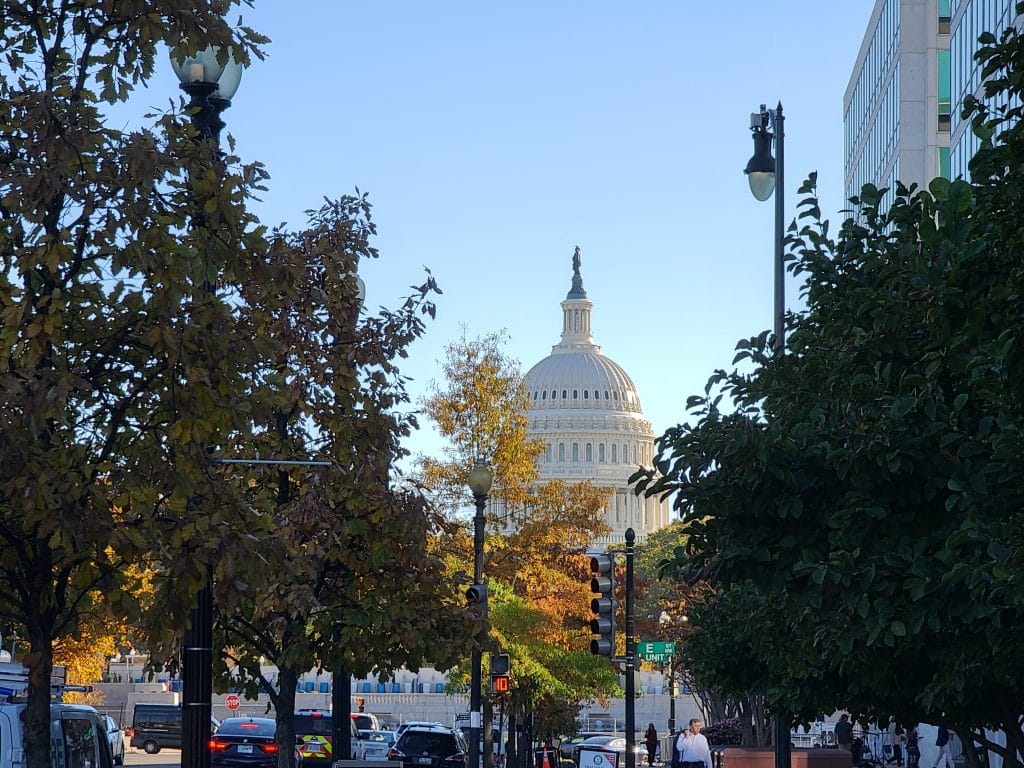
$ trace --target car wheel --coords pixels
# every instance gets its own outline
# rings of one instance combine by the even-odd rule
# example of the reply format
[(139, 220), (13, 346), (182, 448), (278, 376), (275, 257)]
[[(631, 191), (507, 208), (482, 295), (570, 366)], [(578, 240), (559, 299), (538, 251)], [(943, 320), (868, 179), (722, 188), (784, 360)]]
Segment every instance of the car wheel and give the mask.
[(161, 747), (157, 742), (150, 740), (144, 741), (143, 747), (144, 751), (148, 754), (156, 754), (160, 752)]

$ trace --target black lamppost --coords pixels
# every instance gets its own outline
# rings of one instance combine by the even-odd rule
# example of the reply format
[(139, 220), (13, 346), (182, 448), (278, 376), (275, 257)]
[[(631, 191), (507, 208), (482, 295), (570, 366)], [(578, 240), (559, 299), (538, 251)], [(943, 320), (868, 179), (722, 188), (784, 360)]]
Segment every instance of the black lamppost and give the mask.
[[(752, 194), (758, 201), (765, 201), (775, 192), (775, 262), (774, 285), (774, 351), (779, 355), (783, 354), (785, 340), (783, 322), (785, 309), (783, 248), (784, 242), (784, 121), (782, 106), (780, 101), (775, 110), (768, 110), (762, 104), (759, 112), (750, 114), (755, 151), (745, 169)], [(771, 156), (771, 145), (774, 137), (776, 157)]]
[[(783, 109), (780, 101), (775, 110), (769, 110), (762, 104), (759, 112), (750, 114), (755, 151), (745, 169), (752, 194), (760, 201), (766, 200), (775, 192), (774, 293), (774, 341), (773, 350), (780, 358), (785, 350), (784, 319), (784, 125)], [(778, 712), (775, 716), (775, 768), (790, 768), (790, 719), (788, 713)], [(774, 136), (776, 158), (771, 157), (771, 144)]]
[[(210, 759), (208, 744), (211, 732), (212, 696), (212, 627), (213, 621), (211, 579), (209, 575), (192, 608), (182, 648), (183, 689), (181, 768), (210, 768)], [(243, 69), (229, 54), (224, 64), (217, 62), (217, 49), (209, 48), (191, 57), (171, 60), (175, 71), (181, 82), (181, 88), (189, 95), (192, 120), (202, 139), (211, 141), (219, 152), (219, 136), (224, 124), (219, 115), (230, 105), (230, 99), (237, 90)], [(209, 293), (213, 287), (205, 281), (202, 289)]]
[[(482, 585), (484, 530), (484, 512), (493, 479), (492, 472), (483, 458), (477, 458), (469, 474), (468, 483), (475, 502), (476, 511), (474, 517), (474, 586)], [(472, 651), (471, 667), (469, 768), (481, 768), (480, 738), (481, 734), (481, 718), (482, 652), (477, 642)], [(484, 589), (482, 606), (485, 612), (488, 598)]]

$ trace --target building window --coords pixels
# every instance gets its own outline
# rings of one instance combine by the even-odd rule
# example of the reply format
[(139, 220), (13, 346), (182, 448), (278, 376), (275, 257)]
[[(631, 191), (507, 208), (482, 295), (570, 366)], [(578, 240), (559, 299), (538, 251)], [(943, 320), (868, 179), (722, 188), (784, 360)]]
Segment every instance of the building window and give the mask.
[(950, 50), (939, 50), (937, 59), (938, 73), (938, 129), (948, 132), (950, 128), (951, 101)]
[(618, 463), (617, 454), (617, 445), (612, 443), (611, 448), (611, 463)]
[(574, 389), (573, 392), (573, 400), (578, 399), (578, 391)]
[(536, 402), (538, 399), (538, 393), (535, 391), (533, 394), (533, 400)]
[(585, 443), (585, 461), (589, 463), (593, 463), (593, 452), (591, 443)]
[(950, 156), (950, 147), (938, 147), (938, 161), (939, 175), (944, 178), (951, 179)]
[(573, 443), (571, 449), (571, 458), (572, 462), (577, 463), (579, 462), (579, 447), (578, 443)]
[(950, 34), (951, 8), (950, 0), (938, 0), (937, 6), (938, 8), (938, 28), (939, 34)]
[(604, 398), (606, 401), (610, 399), (609, 391), (606, 390), (604, 393)]
[(546, 451), (545, 461), (549, 463), (552, 461), (552, 445), (548, 443)]
[(598, 459), (600, 463), (604, 463), (606, 459), (605, 454), (605, 444), (602, 443), (598, 445)]
[(589, 399), (589, 390), (584, 390), (583, 393), (584, 399), (587, 400)]
[(542, 400), (546, 400), (547, 393), (546, 390), (541, 393), (541, 398)]
[(562, 398), (564, 399), (568, 399), (568, 390), (564, 389), (562, 391)]
[(566, 459), (565, 443), (559, 443), (558, 452), (558, 461), (564, 463)]

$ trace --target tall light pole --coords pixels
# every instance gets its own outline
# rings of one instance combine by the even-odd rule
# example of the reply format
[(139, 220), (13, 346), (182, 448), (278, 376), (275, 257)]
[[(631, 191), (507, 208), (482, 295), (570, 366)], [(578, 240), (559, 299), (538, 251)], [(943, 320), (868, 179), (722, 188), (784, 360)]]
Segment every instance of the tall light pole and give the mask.
[[(785, 306), (784, 283), (784, 121), (781, 100), (773, 111), (761, 104), (759, 112), (751, 114), (751, 128), (754, 144), (754, 152), (745, 169), (752, 194), (760, 201), (766, 200), (775, 192), (774, 292), (774, 354), (781, 358), (785, 351), (784, 318)], [(775, 716), (775, 768), (790, 768), (791, 759), (790, 736), (790, 718), (788, 713), (777, 712)], [(771, 145), (774, 137), (776, 157), (771, 157)]]
[[(477, 458), (469, 474), (468, 483), (475, 502), (474, 529), (474, 585), (473, 589), (482, 600), (483, 617), (486, 619), (487, 593), (482, 581), (483, 573), (484, 513), (493, 479), (492, 472), (483, 458)], [(470, 703), (470, 759), (468, 768), (481, 768), (480, 738), (481, 734), (481, 718), (482, 652), (479, 643), (475, 643), (472, 651)]]
[[(758, 201), (765, 201), (775, 192), (774, 305), (774, 351), (779, 355), (783, 354), (785, 343), (783, 319), (785, 310), (783, 246), (784, 242), (784, 121), (782, 105), (780, 101), (773, 111), (761, 104), (759, 113), (751, 113), (751, 127), (755, 151), (745, 169), (752, 194)], [(771, 145), (774, 137), (776, 157), (771, 156)]]
[[(207, 580), (197, 596), (195, 605), (192, 609), (182, 648), (183, 687), (182, 738), (181, 768), (210, 768), (209, 743), (211, 733), (212, 695), (212, 628), (213, 620), (211, 578), (208, 572)], [(172, 65), (181, 83), (180, 87), (190, 98), (191, 119), (202, 140), (211, 141), (219, 153), (219, 136), (224, 124), (219, 115), (229, 106), (241, 79), (242, 68), (229, 54), (224, 64), (217, 61), (217, 48), (207, 48), (194, 56), (172, 60)], [(209, 294), (214, 288), (204, 280), (203, 291)]]

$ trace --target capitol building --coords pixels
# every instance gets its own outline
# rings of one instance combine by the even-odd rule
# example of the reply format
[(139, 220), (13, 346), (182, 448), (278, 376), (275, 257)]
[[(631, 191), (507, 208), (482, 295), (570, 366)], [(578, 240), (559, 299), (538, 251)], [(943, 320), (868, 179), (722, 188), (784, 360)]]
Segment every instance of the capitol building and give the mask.
[(654, 453), (654, 435), (650, 422), (645, 419), (635, 384), (623, 368), (605, 354), (593, 338), (591, 319), (594, 305), (583, 287), (580, 252), (577, 246), (572, 262), (573, 273), (570, 290), (561, 304), (562, 318), (561, 338), (548, 355), (533, 366), (524, 376), (524, 387), (531, 404), (528, 413), (528, 438), (541, 440), (548, 446), (538, 465), (541, 481), (560, 479), (570, 482), (591, 481), (595, 486), (609, 488), (613, 491), (605, 512), (610, 533), (594, 543), (596, 547), (620, 544), (628, 527), (634, 529), (638, 541), (669, 523), (669, 501), (638, 497), (630, 490), (628, 479), (640, 465), (650, 466)]

